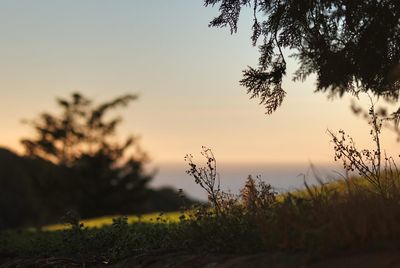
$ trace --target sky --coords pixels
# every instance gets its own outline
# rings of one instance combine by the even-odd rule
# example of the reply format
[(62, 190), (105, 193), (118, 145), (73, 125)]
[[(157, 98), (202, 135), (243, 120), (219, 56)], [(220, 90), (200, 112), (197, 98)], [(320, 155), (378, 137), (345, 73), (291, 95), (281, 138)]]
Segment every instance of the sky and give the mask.
[[(21, 123), (21, 119), (33, 119), (43, 111), (57, 112), (55, 97), (67, 97), (72, 92), (78, 91), (99, 102), (127, 93), (139, 94), (139, 99), (127, 108), (119, 111), (124, 118), (120, 131), (121, 137), (133, 134), (140, 136), (140, 146), (147, 152), (155, 165), (163, 165), (167, 163), (183, 163), (184, 155), (191, 153), (200, 160), (200, 152), (203, 145), (211, 148), (219, 162), (228, 163), (254, 164), (327, 163), (333, 162), (333, 146), (326, 131), (343, 129), (353, 136), (361, 147), (370, 145), (369, 128), (365, 121), (354, 116), (350, 110), (351, 95), (340, 99), (328, 100), (326, 94), (314, 93), (316, 80), (312, 76), (304, 82), (291, 82), (291, 76), (297, 66), (293, 58), (289, 59), (288, 74), (283, 83), (288, 94), (282, 106), (272, 115), (265, 115), (265, 109), (255, 100), (250, 100), (245, 89), (239, 85), (243, 69), (248, 65), (254, 66), (259, 58), (257, 48), (252, 46), (250, 39), (251, 16), (247, 12), (241, 17), (237, 34), (231, 35), (228, 29), (208, 28), (208, 22), (219, 13), (216, 7), (204, 8), (202, 0), (157, 0), (149, 1), (127, 0), (0, 0), (0, 118), (1, 124), (0, 145), (21, 152), (19, 139), (32, 135), (32, 129)], [(389, 153), (398, 148), (394, 135), (390, 132), (384, 136), (383, 145)], [(368, 98), (361, 96), (360, 102), (367, 109)]]

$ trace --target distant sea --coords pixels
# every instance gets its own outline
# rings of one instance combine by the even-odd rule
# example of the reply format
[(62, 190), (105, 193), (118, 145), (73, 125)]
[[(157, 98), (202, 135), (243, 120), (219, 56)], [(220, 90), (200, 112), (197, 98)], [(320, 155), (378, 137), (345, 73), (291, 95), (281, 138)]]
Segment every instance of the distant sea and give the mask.
[[(250, 174), (255, 179), (258, 175), (261, 180), (271, 184), (277, 192), (284, 192), (292, 190), (304, 188), (304, 179), (309, 184), (314, 184), (317, 182), (316, 177), (320, 178), (324, 181), (332, 180), (340, 177), (340, 174), (344, 174), (343, 170), (340, 166), (316, 164), (311, 168), (310, 164), (249, 164), (245, 165), (229, 164), (218, 164), (217, 169), (220, 179), (221, 189), (234, 193), (238, 193), (243, 186), (246, 179)], [(157, 172), (151, 184), (153, 187), (158, 188), (165, 186), (170, 186), (178, 189), (182, 189), (187, 196), (202, 200), (206, 200), (207, 196), (204, 191), (200, 186), (195, 184), (194, 179), (184, 172), (189, 168), (185, 163), (180, 164), (162, 164), (157, 166)]]

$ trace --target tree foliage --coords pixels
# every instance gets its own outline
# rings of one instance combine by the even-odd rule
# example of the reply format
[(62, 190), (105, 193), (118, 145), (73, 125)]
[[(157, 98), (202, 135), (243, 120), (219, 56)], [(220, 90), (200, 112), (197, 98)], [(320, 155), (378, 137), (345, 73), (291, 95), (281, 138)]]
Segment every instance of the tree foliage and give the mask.
[(94, 105), (92, 101), (78, 93), (73, 93), (70, 99), (57, 98), (57, 104), (62, 110), (61, 115), (55, 115), (48, 113), (42, 113), (37, 120), (29, 121), (36, 131), (36, 137), (21, 140), (27, 155), (46, 159), (57, 164), (73, 165), (75, 161), (86, 155), (92, 156), (96, 155), (99, 151), (103, 151), (110, 155), (116, 157), (133, 143), (133, 137), (129, 137), (122, 146), (110, 140), (115, 136), (116, 128), (121, 121), (121, 117), (117, 117), (106, 120), (106, 116), (108, 112), (120, 106), (126, 106), (131, 101), (136, 99), (136, 96), (128, 94), (98, 105)]
[[(69, 206), (79, 211), (83, 216), (88, 217), (103, 215), (109, 213), (130, 213), (141, 209), (144, 203), (147, 192), (147, 185), (153, 175), (144, 173), (144, 165), (147, 160), (146, 154), (139, 150), (127, 157), (127, 151), (137, 145), (133, 137), (129, 137), (122, 143), (116, 139), (116, 129), (121, 122), (121, 117), (108, 117), (109, 112), (121, 106), (125, 106), (137, 97), (133, 95), (125, 95), (97, 105), (93, 101), (78, 93), (73, 93), (69, 99), (58, 98), (57, 102), (62, 111), (59, 115), (44, 113), (37, 119), (29, 122), (34, 128), (36, 133), (35, 137), (21, 140), (27, 156), (47, 160), (72, 170), (73, 176), (59, 185), (68, 196), (70, 200), (65, 206)], [(53, 185), (52, 191), (56, 190), (57, 185)]]
[(293, 80), (303, 80), (312, 73), (317, 75), (317, 91), (321, 91), (342, 96), (346, 91), (351, 93), (368, 92), (393, 100), (397, 100), (399, 96), (400, 82), (400, 1), (396, 0), (247, 0), (204, 0), (205, 6), (213, 5), (219, 5), (220, 14), (209, 23), (211, 27), (230, 27), (232, 33), (237, 32), (239, 16), (244, 7), (251, 7), (254, 13), (251, 40), (254, 46), (261, 39), (259, 64), (257, 68), (250, 67), (243, 71), (244, 76), (240, 83), (245, 86), (252, 98), (260, 98), (261, 104), (265, 105), (267, 113), (271, 113), (280, 106), (286, 94), (282, 86), (282, 80), (286, 73), (286, 63), (284, 49), (289, 49), (294, 52), (293, 56), (299, 61), (299, 67), (293, 76)]

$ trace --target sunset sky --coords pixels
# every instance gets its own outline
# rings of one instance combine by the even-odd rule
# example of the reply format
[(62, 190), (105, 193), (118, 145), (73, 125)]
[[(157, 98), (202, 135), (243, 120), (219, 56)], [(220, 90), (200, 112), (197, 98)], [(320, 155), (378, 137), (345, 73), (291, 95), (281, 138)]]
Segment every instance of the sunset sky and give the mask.
[[(217, 8), (204, 8), (202, 0), (155, 0), (151, 1), (119, 0), (24, 0), (0, 0), (0, 118), (1, 124), (0, 145), (20, 151), (19, 139), (33, 134), (28, 126), (22, 124), (21, 119), (33, 119), (42, 111), (56, 111), (55, 96), (65, 97), (74, 91), (78, 91), (98, 101), (103, 101), (125, 93), (139, 94), (139, 100), (119, 112), (125, 119), (120, 131), (123, 137), (131, 133), (141, 136), (141, 146), (155, 163), (181, 163), (186, 153), (198, 153), (203, 145), (211, 147), (220, 162), (241, 163), (325, 163), (333, 161), (332, 145), (326, 132), (327, 128), (332, 130), (345, 129), (361, 146), (368, 145), (368, 126), (365, 121), (354, 116), (349, 109), (351, 97), (327, 101), (327, 94), (313, 92), (315, 88), (313, 76), (303, 83), (291, 81), (290, 76), (296, 69), (296, 62), (291, 57), (287, 76), (284, 85), (288, 95), (282, 106), (273, 114), (267, 116), (257, 100), (250, 100), (244, 88), (239, 85), (243, 69), (248, 65), (254, 66), (258, 59), (258, 50), (250, 45), (251, 14), (244, 14), (241, 18), (238, 34), (230, 35), (229, 29), (208, 28), (208, 23), (218, 12)], [(398, 147), (394, 135), (390, 133), (384, 138), (384, 146), (389, 153)], [(367, 103), (365, 95), (361, 103)]]

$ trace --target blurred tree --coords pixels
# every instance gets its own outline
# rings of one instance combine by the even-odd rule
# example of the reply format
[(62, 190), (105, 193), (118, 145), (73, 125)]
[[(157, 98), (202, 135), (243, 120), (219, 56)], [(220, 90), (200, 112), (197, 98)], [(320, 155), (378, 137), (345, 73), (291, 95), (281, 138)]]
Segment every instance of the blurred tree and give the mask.
[(210, 22), (210, 26), (217, 27), (229, 26), (232, 33), (237, 31), (237, 27), (239, 16), (243, 7), (251, 7), (253, 11), (253, 32), (251, 39), (254, 46), (261, 37), (262, 43), (259, 47), (260, 55), (258, 68), (249, 67), (245, 72), (241, 84), (246, 87), (252, 98), (260, 98), (260, 103), (266, 106), (266, 113), (271, 113), (280, 106), (286, 93), (282, 87), (282, 79), (286, 72), (286, 62), (283, 48), (290, 49), (294, 52), (293, 56), (300, 62), (299, 69), (294, 73), (293, 80), (303, 80), (312, 73), (317, 75), (317, 91), (327, 91), (332, 95), (337, 93), (341, 96), (346, 92), (356, 93), (361, 92), (370, 92), (378, 96), (382, 96), (390, 100), (398, 100), (400, 85), (400, 0), (316, 0), (312, 1), (296, 0), (285, 1), (279, 0), (204, 0), (206, 6), (219, 4), (220, 15), (215, 18)]
[(55, 165), (51, 162), (40, 159), (31, 159), (26, 157), (22, 157), (9, 150), (4, 148), (0, 148), (0, 229), (21, 226), (36, 226), (41, 225), (58, 220), (63, 215), (65, 208), (74, 209), (71, 205), (71, 196), (66, 192), (67, 188), (66, 185), (75, 174), (68, 168)]
[(44, 113), (40, 115), (39, 119), (27, 122), (33, 126), (36, 132), (36, 137), (31, 139), (23, 139), (22, 143), (25, 149), (27, 155), (46, 159), (55, 163), (69, 166), (73, 164), (84, 155), (94, 156), (101, 150), (107, 150), (109, 154), (117, 154), (132, 145), (133, 141), (133, 137), (129, 137), (122, 146), (110, 140), (110, 138), (115, 136), (116, 128), (121, 121), (120, 117), (113, 118), (107, 121), (105, 119), (107, 112), (120, 106), (125, 106), (131, 101), (136, 99), (137, 97), (133, 95), (125, 95), (108, 102), (97, 105), (93, 105), (92, 101), (78, 93), (73, 93), (70, 100), (66, 99), (58, 98), (57, 102), (62, 111), (61, 115), (53, 115), (48, 113)]
[[(103, 215), (109, 213), (131, 213), (135, 210), (140, 210), (146, 196), (147, 185), (153, 175), (144, 173), (144, 165), (148, 158), (138, 147), (133, 137), (129, 137), (122, 143), (116, 141), (116, 128), (121, 122), (121, 117), (106, 118), (108, 112), (120, 106), (125, 106), (138, 97), (131, 95), (125, 95), (95, 106), (92, 101), (79, 93), (73, 93), (70, 99), (57, 99), (58, 104), (62, 111), (59, 115), (44, 113), (36, 120), (28, 121), (34, 128), (36, 133), (35, 137), (21, 140), (27, 156), (48, 160), (60, 166), (67, 167), (74, 172), (74, 176), (54, 187), (61, 187), (69, 202), (66, 206), (77, 209), (82, 216), (87, 217)], [(127, 150), (132, 147), (136, 147), (136, 152), (129, 157), (126, 157)]]

